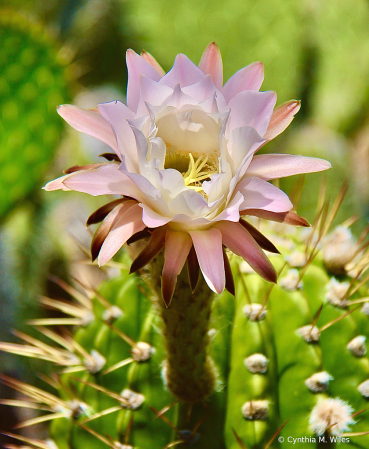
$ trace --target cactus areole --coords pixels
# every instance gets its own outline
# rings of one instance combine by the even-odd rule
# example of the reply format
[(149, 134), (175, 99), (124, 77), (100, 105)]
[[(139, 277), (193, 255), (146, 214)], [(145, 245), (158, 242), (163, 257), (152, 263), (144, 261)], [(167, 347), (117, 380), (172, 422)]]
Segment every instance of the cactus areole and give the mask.
[[(268, 181), (290, 175), (321, 171), (330, 168), (329, 162), (315, 158), (282, 154), (256, 154), (260, 148), (283, 131), (290, 123), (300, 107), (299, 101), (289, 101), (276, 108), (276, 93), (259, 91), (263, 80), (263, 65), (258, 61), (238, 71), (223, 85), (223, 67), (219, 50), (214, 42), (206, 48), (198, 67), (183, 54), (177, 55), (172, 69), (167, 74), (152, 56), (144, 51), (140, 56), (130, 49), (127, 53), (128, 80), (127, 105), (117, 101), (98, 105), (97, 110), (85, 110), (69, 105), (58, 106), (58, 112), (71, 126), (108, 144), (114, 152), (104, 155), (107, 161), (68, 169), (66, 175), (46, 184), (45, 190), (73, 190), (94, 195), (114, 194), (122, 196), (97, 210), (88, 220), (88, 224), (101, 223), (92, 240), (92, 256), (101, 265), (106, 264), (125, 243), (144, 239), (145, 246), (132, 263), (131, 272), (139, 270), (151, 262), (152, 283), (159, 297), (164, 322), (168, 356), (163, 375), (169, 388), (179, 399), (191, 402), (201, 401), (213, 391), (216, 375), (211, 359), (207, 356), (208, 324), (210, 316), (212, 292), (220, 293), (226, 288), (234, 294), (234, 284), (225, 248), (245, 259), (254, 271), (270, 282), (276, 282), (276, 271), (262, 249), (278, 253), (274, 245), (241, 216), (250, 215), (295, 225), (309, 226), (307, 222), (292, 211), (292, 204), (287, 195)], [(186, 261), (189, 275), (181, 273)], [(204, 279), (197, 280), (201, 271)]]

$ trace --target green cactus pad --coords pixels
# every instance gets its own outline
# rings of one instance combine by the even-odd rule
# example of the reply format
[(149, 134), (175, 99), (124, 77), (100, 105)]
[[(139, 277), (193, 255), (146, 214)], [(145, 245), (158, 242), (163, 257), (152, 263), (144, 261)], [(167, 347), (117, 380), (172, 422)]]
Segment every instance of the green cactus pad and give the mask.
[(66, 102), (69, 98), (69, 82), (66, 70), (66, 63), (60, 55), (58, 46), (41, 25), (35, 23), (16, 13), (3, 9), (0, 13), (0, 141), (1, 148), (0, 193), (2, 200), (0, 206), (0, 217), (7, 213), (12, 206), (22, 201), (36, 189), (41, 187), (44, 174), (49, 166), (62, 132), (63, 125), (57, 115), (54, 105)]

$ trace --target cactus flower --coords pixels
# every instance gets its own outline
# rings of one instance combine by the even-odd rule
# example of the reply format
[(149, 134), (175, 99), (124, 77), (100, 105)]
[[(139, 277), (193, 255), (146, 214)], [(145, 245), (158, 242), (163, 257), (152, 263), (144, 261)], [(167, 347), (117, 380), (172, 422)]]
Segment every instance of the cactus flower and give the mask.
[(117, 101), (98, 105), (97, 110), (85, 110), (69, 105), (60, 106), (57, 111), (73, 127), (79, 131), (94, 136), (109, 145), (115, 153), (105, 155), (109, 162), (71, 168), (64, 176), (48, 183), (45, 190), (73, 190), (94, 195), (119, 195), (123, 197), (102, 207), (91, 216), (88, 223), (102, 222), (93, 239), (92, 248), (93, 258), (97, 258), (100, 265), (106, 264), (124, 244), (142, 237), (149, 237), (148, 244), (133, 263), (132, 271), (141, 268), (164, 248), (164, 264), (162, 276), (162, 291), (165, 302), (169, 305), (178, 277), (187, 259), (190, 271), (195, 271), (197, 262), (211, 290), (220, 293), (226, 287), (232, 289), (229, 266), (224, 247), (243, 257), (255, 271), (268, 281), (276, 282), (276, 272), (262, 249), (277, 251), (273, 244), (242, 218), (245, 214), (297, 225), (307, 225), (306, 221), (292, 211), (292, 204), (287, 195), (267, 181), (296, 174), (321, 171), (330, 168), (329, 162), (315, 158), (283, 154), (255, 154), (261, 147), (280, 133), (289, 125), (300, 106), (299, 101), (290, 101), (274, 109), (276, 102), (275, 91), (259, 92), (263, 79), (263, 65), (258, 61), (238, 71), (223, 85), (222, 61), (218, 47), (213, 43), (206, 48), (198, 67), (183, 54), (177, 55), (172, 69), (167, 74), (149, 53), (139, 55), (129, 49), (127, 53), (128, 78), (127, 105)]

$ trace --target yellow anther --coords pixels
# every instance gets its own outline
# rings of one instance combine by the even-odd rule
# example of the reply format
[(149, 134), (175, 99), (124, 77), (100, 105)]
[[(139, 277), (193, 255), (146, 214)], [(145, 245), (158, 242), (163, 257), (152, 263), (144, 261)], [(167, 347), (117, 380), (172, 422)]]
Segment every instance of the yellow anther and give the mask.
[(208, 160), (208, 156), (206, 155), (198, 157), (196, 161), (194, 160), (193, 155), (189, 153), (190, 162), (189, 163), (189, 167), (187, 171), (183, 176), (184, 177), (185, 185), (192, 189), (196, 191), (202, 191), (201, 183), (200, 182), (208, 178), (213, 174), (217, 173), (217, 171), (213, 171), (208, 169), (203, 171), (202, 170), (206, 165)]

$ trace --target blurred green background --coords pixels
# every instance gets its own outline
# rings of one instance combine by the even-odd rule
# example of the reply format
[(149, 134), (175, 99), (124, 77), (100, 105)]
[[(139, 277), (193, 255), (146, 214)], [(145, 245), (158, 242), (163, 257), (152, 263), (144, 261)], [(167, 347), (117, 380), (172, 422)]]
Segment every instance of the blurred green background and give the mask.
[[(369, 2), (365, 0), (244, 0), (212, 1), (186, 0), (175, 2), (170, 0), (1, 0), (0, 5), (0, 324), (0, 340), (12, 340), (9, 329), (26, 327), (25, 319), (41, 313), (37, 308), (37, 294), (61, 296), (62, 292), (48, 279), (48, 272), (68, 279), (78, 277), (92, 283), (102, 277), (73, 261), (87, 257), (77, 248), (88, 247), (91, 236), (83, 225), (89, 214), (107, 199), (62, 192), (46, 193), (40, 189), (46, 181), (61, 175), (64, 168), (94, 161), (97, 155), (106, 151), (104, 145), (65, 126), (55, 109), (59, 103), (72, 103), (84, 107), (95, 107), (98, 102), (120, 99), (124, 101), (127, 78), (124, 53), (128, 47), (140, 52), (145, 49), (154, 55), (165, 70), (169, 70), (177, 53), (184, 53), (197, 64), (208, 42), (216, 41), (222, 53), (226, 81), (234, 72), (257, 59), (265, 64), (265, 82), (262, 89), (277, 91), (279, 104), (293, 98), (302, 100), (302, 109), (289, 129), (262, 150), (268, 152), (284, 152), (322, 157), (331, 161), (333, 168), (327, 175), (327, 192), (333, 200), (345, 179), (349, 184), (349, 192), (337, 221), (342, 221), (355, 213), (362, 217), (355, 226), (358, 231), (367, 224), (369, 214)], [(299, 212), (312, 221), (323, 174), (307, 175)], [(0, 371), (30, 380), (39, 367), (30, 362), (0, 354)], [(7, 430), (20, 418), (2, 406), (0, 410), (0, 430)], [(296, 178), (281, 181), (281, 186), (289, 193)], [(0, 389), (0, 395), (13, 395)]]

